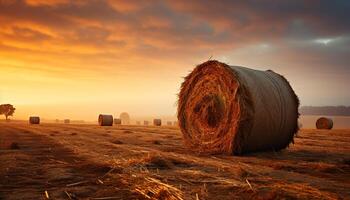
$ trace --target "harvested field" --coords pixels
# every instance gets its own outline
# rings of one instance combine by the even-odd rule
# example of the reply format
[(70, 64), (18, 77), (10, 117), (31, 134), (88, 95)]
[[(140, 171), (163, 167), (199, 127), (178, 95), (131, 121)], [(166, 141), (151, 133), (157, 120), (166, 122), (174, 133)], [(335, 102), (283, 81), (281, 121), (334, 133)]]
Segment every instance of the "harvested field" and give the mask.
[(311, 129), (301, 130), (295, 139), (295, 143), (288, 148), (279, 152), (269, 152), (249, 154), (242, 156), (234, 156), (220, 155), (210, 156), (198, 155), (185, 147), (182, 143), (182, 135), (178, 127), (157, 127), (123, 126), (101, 127), (97, 125), (55, 124), (41, 124), (33, 127), (26, 122), (0, 122), (0, 199), (44, 199), (46, 194), (52, 199), (238, 199), (350, 199), (350, 130), (317, 130)]

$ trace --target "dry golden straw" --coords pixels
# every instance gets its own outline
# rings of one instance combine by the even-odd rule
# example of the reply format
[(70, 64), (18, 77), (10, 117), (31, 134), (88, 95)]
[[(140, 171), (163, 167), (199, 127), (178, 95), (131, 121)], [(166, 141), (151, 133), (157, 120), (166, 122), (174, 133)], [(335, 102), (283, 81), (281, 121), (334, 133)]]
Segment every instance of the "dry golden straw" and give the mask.
[(319, 129), (329, 129), (329, 130), (333, 128), (333, 120), (330, 118), (323, 117), (319, 118), (316, 122), (316, 128)]
[(190, 148), (202, 153), (215, 153), (238, 154), (257, 151), (268, 150), (279, 150), (288, 146), (293, 140), (294, 135), (298, 130), (298, 114), (299, 100), (287, 80), (282, 76), (270, 70), (266, 71), (262, 71), (236, 66), (229, 66), (223, 63), (216, 61), (208, 61), (197, 66), (185, 79), (181, 87), (178, 103), (178, 120), (185, 142)]

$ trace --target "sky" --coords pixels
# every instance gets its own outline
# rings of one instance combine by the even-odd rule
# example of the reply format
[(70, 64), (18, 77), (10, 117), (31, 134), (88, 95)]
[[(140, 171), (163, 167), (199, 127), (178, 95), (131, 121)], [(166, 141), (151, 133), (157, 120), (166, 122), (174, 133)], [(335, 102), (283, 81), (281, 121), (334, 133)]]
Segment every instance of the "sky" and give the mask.
[(182, 79), (197, 65), (211, 58), (232, 65), (238, 65), (263, 70), (271, 69), (283, 75), (288, 79), (301, 101), (301, 105), (343, 105), (350, 106), (350, 61), (350, 0), (287, 0), (283, 1), (271, 0), (218, 0), (188, 1), (176, 0), (114, 0), (0, 0), (0, 103), (12, 103), (17, 109), (14, 118), (25, 119), (31, 115), (37, 115), (49, 119), (64, 118), (94, 120), (99, 113), (118, 115), (125, 110), (133, 117), (151, 116), (158, 117), (164, 116), (175, 117), (177, 96)]

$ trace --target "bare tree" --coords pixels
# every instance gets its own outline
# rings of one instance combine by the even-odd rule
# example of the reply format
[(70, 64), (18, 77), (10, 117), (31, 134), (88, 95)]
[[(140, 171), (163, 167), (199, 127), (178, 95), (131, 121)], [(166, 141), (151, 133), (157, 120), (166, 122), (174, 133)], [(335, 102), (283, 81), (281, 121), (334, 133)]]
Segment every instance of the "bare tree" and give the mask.
[(4, 104), (0, 105), (0, 115), (5, 115), (6, 120), (8, 120), (9, 115), (10, 116), (13, 116), (14, 113), (16, 109), (15, 109), (13, 105), (9, 104)]

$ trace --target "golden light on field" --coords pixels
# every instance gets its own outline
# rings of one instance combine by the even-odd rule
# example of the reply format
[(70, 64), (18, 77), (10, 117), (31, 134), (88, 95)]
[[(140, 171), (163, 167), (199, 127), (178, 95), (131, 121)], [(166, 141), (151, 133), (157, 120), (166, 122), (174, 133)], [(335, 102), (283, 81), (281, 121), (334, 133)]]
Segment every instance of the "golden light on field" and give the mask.
[[(54, 0), (48, 1), (36, 0), (0, 1), (0, 103), (12, 103), (18, 108), (14, 117), (21, 120), (34, 112), (52, 119), (70, 116), (82, 119), (95, 119), (98, 112), (117, 113), (127, 111), (133, 115), (160, 115), (175, 116), (177, 95), (182, 79), (194, 66), (207, 60), (211, 57), (233, 65), (242, 65), (258, 69), (271, 69), (286, 76), (298, 94), (303, 105), (347, 105), (350, 101), (350, 95), (347, 87), (350, 83), (347, 77), (349, 73), (348, 60), (350, 39), (348, 26), (339, 22), (337, 17), (328, 17), (335, 11), (345, 15), (339, 5), (334, 7), (332, 13), (320, 12), (317, 5), (310, 3), (293, 4), (298, 13), (283, 4), (277, 3), (280, 8), (272, 11), (267, 8), (245, 2), (219, 2), (209, 1), (205, 3), (173, 1), (79, 1)], [(283, 14), (277, 10), (283, 10)]]

